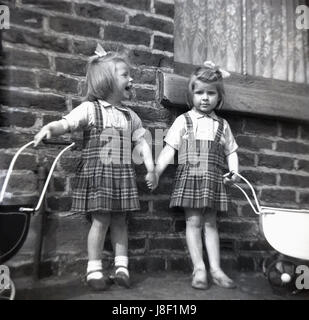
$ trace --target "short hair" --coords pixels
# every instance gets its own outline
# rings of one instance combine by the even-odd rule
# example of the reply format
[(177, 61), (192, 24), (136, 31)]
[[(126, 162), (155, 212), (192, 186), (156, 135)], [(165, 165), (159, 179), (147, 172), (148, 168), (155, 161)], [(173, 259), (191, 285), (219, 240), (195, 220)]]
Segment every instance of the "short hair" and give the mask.
[(86, 100), (91, 101), (95, 101), (99, 99), (104, 100), (113, 92), (115, 85), (115, 77), (116, 63), (123, 62), (129, 66), (130, 66), (128, 59), (126, 55), (118, 52), (108, 52), (105, 56), (101, 57), (97, 56), (94, 56), (90, 58), (88, 63), (86, 77), (86, 88), (87, 86)]
[(219, 96), (218, 103), (215, 109), (219, 110), (223, 106), (225, 98), (225, 90), (224, 90), (222, 74), (217, 68), (213, 68), (204, 66), (200, 67), (198, 67), (191, 75), (188, 82), (187, 99), (187, 103), (190, 109), (192, 109), (194, 105), (193, 104), (193, 94), (195, 83), (198, 80), (205, 83), (215, 85), (217, 91)]

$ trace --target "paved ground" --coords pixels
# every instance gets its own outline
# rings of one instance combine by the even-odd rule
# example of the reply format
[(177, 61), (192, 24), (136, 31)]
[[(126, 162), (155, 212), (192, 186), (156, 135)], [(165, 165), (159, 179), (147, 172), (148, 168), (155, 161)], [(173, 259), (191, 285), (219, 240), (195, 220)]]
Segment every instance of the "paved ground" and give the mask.
[(14, 279), (17, 291), (16, 299), (21, 300), (124, 300), (208, 300), (309, 300), (309, 290), (296, 295), (292, 295), (284, 292), (281, 295), (275, 294), (269, 285), (267, 280), (262, 274), (254, 273), (236, 273), (232, 274), (238, 285), (238, 289), (223, 289), (213, 285), (208, 290), (203, 291), (192, 289), (190, 285), (190, 275), (183, 273), (155, 273), (153, 274), (135, 274), (131, 275), (132, 281), (132, 289), (124, 289), (113, 285), (106, 291), (97, 293), (91, 291), (80, 277), (72, 275), (73, 276), (57, 277), (48, 278), (38, 281), (34, 281), (30, 279)]

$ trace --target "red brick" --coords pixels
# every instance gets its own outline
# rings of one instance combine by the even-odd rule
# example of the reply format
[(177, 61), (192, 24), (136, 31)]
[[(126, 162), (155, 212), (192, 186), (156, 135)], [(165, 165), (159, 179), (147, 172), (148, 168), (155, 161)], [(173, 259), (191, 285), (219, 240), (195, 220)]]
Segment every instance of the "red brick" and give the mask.
[(109, 25), (104, 28), (104, 40), (119, 41), (126, 43), (133, 44), (138, 44), (148, 46), (150, 45), (150, 34), (142, 31), (129, 29), (122, 27), (115, 26)]
[(11, 23), (37, 29), (42, 28), (42, 24), (43, 16), (40, 14), (36, 12), (27, 11), (20, 8), (15, 8), (12, 10), (10, 10), (10, 23)]
[(265, 138), (256, 137), (244, 136), (237, 136), (236, 140), (238, 144), (241, 148), (246, 148), (252, 150), (258, 151), (262, 149), (272, 149), (272, 141), (269, 140)]
[(260, 166), (264, 166), (270, 168), (284, 169), (288, 170), (292, 170), (294, 167), (294, 162), (293, 158), (277, 156), (263, 154), (259, 154), (258, 159), (258, 165)]
[(125, 20), (126, 13), (122, 10), (118, 10), (114, 8), (105, 7), (92, 5), (93, 4), (80, 3), (82, 4), (75, 3), (74, 5), (76, 14), (85, 18), (94, 18), (106, 21), (124, 22)]
[(254, 240), (246, 240), (236, 241), (238, 242), (238, 246), (237, 244), (239, 250), (254, 251), (267, 251), (271, 250), (271, 247), (269, 243), (265, 240), (256, 239)]
[(184, 236), (183, 236), (176, 237), (172, 237), (149, 238), (149, 250), (175, 250), (184, 251), (184, 250), (186, 246), (186, 241)]
[(174, 24), (171, 22), (157, 18), (147, 16), (143, 14), (138, 14), (130, 17), (129, 22), (131, 25), (140, 26), (148, 28), (152, 30), (155, 30), (170, 34), (173, 34), (174, 30)]
[(0, 112), (0, 127), (7, 127), (14, 126), (28, 128), (26, 127), (31, 127), (35, 124), (36, 118), (36, 116), (30, 113), (14, 111), (12, 112)]
[(59, 197), (48, 197), (47, 202), (49, 210), (50, 209), (53, 211), (70, 211), (72, 202), (72, 198), (70, 197), (63, 196)]
[(86, 74), (86, 70), (87, 62), (83, 60), (79, 59), (58, 58), (57, 58), (55, 58), (56, 70), (67, 74), (81, 76), (85, 76)]
[(49, 24), (50, 28), (58, 32), (77, 35), (88, 37), (96, 38), (100, 39), (100, 26), (93, 23), (92, 22), (82, 21), (74, 19), (59, 17), (50, 17)]
[(54, 91), (77, 94), (78, 92), (78, 87), (79, 81), (78, 81), (74, 79), (68, 78), (62, 75), (56, 75), (45, 72), (41, 72), (38, 79), (40, 88), (46, 88), (54, 90)]
[(61, 38), (58, 36), (49, 35), (41, 33), (33, 32), (26, 30), (22, 30), (12, 27), (3, 34), (3, 40), (13, 43), (26, 44), (33, 47), (45, 49), (58, 52), (69, 53), (70, 51), (70, 44), (68, 38)]
[(166, 266), (165, 258), (152, 256), (152, 257), (146, 256), (148, 257), (142, 256), (132, 256), (134, 257), (130, 257), (130, 267), (131, 269), (136, 271), (137, 272), (154, 272), (161, 271), (165, 270), (165, 264)]
[[(6, 192), (10, 192), (13, 193), (18, 191), (19, 195), (21, 192), (25, 194), (28, 193), (32, 193), (36, 191), (37, 189), (37, 180), (36, 176), (33, 172), (29, 171), (25, 174), (18, 174), (14, 171), (11, 176), (7, 187)], [(0, 184), (2, 187), (5, 177), (1, 177), (0, 180)]]
[(0, 148), (9, 148), (16, 147), (14, 148), (20, 147), (23, 145), (24, 145), (32, 140), (33, 140), (33, 135), (29, 134), (24, 134), (26, 133), (20, 134), (18, 133), (6, 132), (2, 130), (0, 130)]
[(153, 48), (156, 49), (160, 50), (165, 51), (173, 52), (174, 50), (174, 43), (173, 38), (169, 38), (161, 36), (154, 36), (154, 43)]
[(171, 18), (174, 19), (174, 4), (161, 2), (159, 1), (155, 1), (155, 6), (154, 4), (156, 14), (160, 14)]
[(65, 178), (57, 177), (53, 177), (53, 178), (50, 184), (50, 190), (58, 192), (64, 192), (65, 190), (66, 183), (66, 179)]
[(61, 168), (67, 173), (76, 173), (77, 168), (79, 163), (81, 160), (81, 155), (75, 154), (71, 154), (73, 155), (63, 155), (65, 156), (61, 157), (60, 162)]
[(274, 173), (263, 172), (261, 169), (258, 171), (252, 171), (246, 170), (241, 172), (241, 173), (253, 186), (258, 185), (275, 185), (276, 183), (276, 174)]
[(44, 93), (37, 93), (17, 91), (4, 90), (0, 90), (0, 94), (2, 98), (2, 103), (9, 106), (29, 108), (31, 109), (35, 108), (56, 111), (66, 111), (66, 105), (64, 97), (59, 96), (54, 94)]
[(150, 10), (150, 5), (151, 1), (149, 0), (106, 0), (105, 2), (113, 4), (115, 4), (130, 8), (134, 9), (141, 10), (145, 11)]
[(301, 138), (305, 140), (309, 140), (309, 131), (308, 126), (302, 125), (301, 128)]
[(6, 66), (9, 65), (19, 66), (31, 68), (49, 68), (49, 61), (47, 56), (43, 54), (40, 53), (30, 52), (22, 50), (13, 49), (9, 48), (5, 48), (4, 51), (4, 59), (3, 59), (1, 64)]
[(168, 219), (158, 219), (144, 218), (146, 219), (138, 218), (133, 218), (129, 219), (129, 229), (130, 233), (135, 234), (139, 232), (167, 233), (171, 230), (171, 221)]
[(282, 141), (278, 141), (276, 150), (282, 152), (287, 152), (293, 154), (306, 154), (306, 156), (309, 152), (309, 145), (297, 142), (292, 141), (290, 142)]
[(129, 54), (130, 61), (134, 64), (141, 66), (144, 65), (158, 67), (168, 67), (173, 68), (174, 63), (173, 58), (167, 57), (163, 55), (159, 54), (153, 54), (150, 52), (143, 51), (135, 49), (130, 51), (130, 56)]
[(296, 139), (298, 136), (298, 125), (294, 123), (288, 122), (286, 122), (280, 121), (281, 133), (281, 137), (285, 139), (290, 139), (288, 138)]
[(192, 264), (191, 260), (189, 256), (185, 254), (182, 255), (184, 256), (171, 256), (167, 257), (168, 269), (171, 270), (175, 271), (192, 272)]
[(308, 188), (309, 186), (309, 177), (307, 176), (302, 176), (290, 174), (285, 174), (281, 173), (280, 176), (280, 185), (283, 186), (293, 186), (301, 188)]
[(255, 162), (255, 155), (251, 153), (238, 152), (239, 162), (241, 166), (254, 166)]
[(53, 121), (57, 121), (61, 119), (62, 118), (61, 116), (47, 115), (43, 115), (43, 126)]
[[(37, 167), (36, 161), (36, 157), (33, 155), (21, 154), (18, 158), (14, 166), (13, 170), (30, 170), (34, 171)], [(8, 170), (6, 169), (8, 169), (12, 159), (13, 159), (14, 154), (9, 154), (1, 153), (0, 162), (0, 169)]]
[(131, 71), (131, 75), (134, 80), (135, 83), (148, 84), (156, 85), (156, 72), (155, 70), (151, 70), (143, 69), (132, 68)]
[(0, 84), (2, 85), (20, 87), (26, 87), (35, 88), (36, 84), (35, 79), (35, 73), (28, 71), (19, 70), (13, 69), (7, 70), (9, 69), (4, 69), (6, 70), (0, 70)]
[[(143, 121), (144, 120), (149, 120), (154, 122), (159, 121), (166, 121), (168, 118), (170, 113), (169, 110), (159, 110), (154, 108), (150, 108), (145, 106), (131, 106), (131, 109), (137, 113)], [(151, 98), (155, 99), (149, 95), (155, 95), (155, 92), (150, 90), (150, 93), (146, 92), (142, 92), (143, 96), (144, 95), (143, 99), (138, 95), (137, 94), (138, 100), (152, 101), (151, 100)], [(153, 134), (152, 138), (155, 139), (155, 137)]]
[[(300, 203), (303, 204), (309, 204), (309, 192), (301, 192), (300, 195)], [(309, 208), (305, 208), (303, 209), (307, 209)]]
[(298, 170), (302, 170), (308, 172), (309, 172), (309, 161), (303, 160), (299, 160), (298, 165)]
[(276, 203), (281, 203), (283, 208), (283, 204), (290, 203), (295, 203), (296, 199), (296, 194), (295, 190), (287, 190), (269, 189), (263, 189), (261, 195), (261, 199), (259, 200), (266, 202), (268, 207), (270, 203), (271, 204)]
[(270, 120), (266, 119), (248, 118), (247, 117), (244, 123), (243, 132), (246, 133), (253, 134), (257, 134), (261, 136), (266, 136), (264, 135), (271, 136), (276, 136), (278, 133), (278, 125), (277, 121)]
[(259, 227), (257, 222), (255, 221), (240, 221), (242, 222), (236, 221), (221, 221), (218, 223), (218, 227), (219, 233), (221, 232), (226, 234), (235, 233), (240, 234), (243, 236), (248, 235), (253, 236), (257, 236), (259, 233)]
[(129, 241), (129, 249), (131, 252), (134, 251), (139, 250), (146, 251), (146, 237), (137, 237), (131, 238), (130, 236)]
[(35, 5), (35, 7), (37, 7), (48, 10), (57, 11), (64, 13), (71, 13), (72, 11), (72, 4), (69, 2), (65, 2), (61, 0), (47, 0), (49, 1), (43, 0), (22, 0), (23, 4), (26, 5)]
[(140, 88), (135, 88), (136, 95), (136, 99), (139, 101), (154, 101), (155, 99), (156, 93), (154, 89)]
[[(185, 232), (186, 228), (186, 224), (184, 216), (185, 216), (185, 213), (183, 212), (183, 218), (180, 218), (175, 221), (175, 227), (174, 225), (175, 231), (176, 233), (183, 232)], [(183, 209), (179, 209), (181, 210), (183, 211)]]

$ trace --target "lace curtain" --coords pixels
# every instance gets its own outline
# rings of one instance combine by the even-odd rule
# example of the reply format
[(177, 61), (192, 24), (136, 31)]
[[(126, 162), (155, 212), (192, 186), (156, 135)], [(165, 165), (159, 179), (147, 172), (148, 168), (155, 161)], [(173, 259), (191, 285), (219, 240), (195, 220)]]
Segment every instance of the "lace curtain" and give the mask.
[(175, 41), (174, 56), (175, 62), (194, 65), (199, 65), (206, 60), (211, 60), (233, 72), (300, 83), (309, 83), (309, 57), (308, 30), (297, 30), (296, 25), (296, 7), (303, 4), (308, 5), (309, 1), (301, 0), (175, 0)]

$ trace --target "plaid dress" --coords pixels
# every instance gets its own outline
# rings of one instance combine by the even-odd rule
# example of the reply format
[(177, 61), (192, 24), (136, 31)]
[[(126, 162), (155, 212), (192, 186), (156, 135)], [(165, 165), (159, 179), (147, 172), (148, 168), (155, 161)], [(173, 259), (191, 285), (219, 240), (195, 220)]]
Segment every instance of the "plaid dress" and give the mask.
[(221, 211), (227, 211), (228, 207), (228, 199), (222, 176), (225, 160), (224, 148), (220, 143), (220, 139), (222, 135), (224, 123), (222, 118), (219, 118), (219, 126), (214, 141), (206, 140), (195, 140), (193, 130), (193, 124), (189, 114), (186, 112), (185, 116), (188, 135), (188, 139), (183, 139), (179, 149), (178, 158), (179, 163), (176, 174), (174, 190), (171, 197), (170, 207), (201, 208), (212, 208)]
[(122, 212), (140, 210), (136, 180), (136, 175), (131, 160), (131, 117), (129, 112), (123, 111), (128, 122), (128, 130), (124, 130), (120, 128), (110, 128), (103, 130), (103, 121), (101, 108), (98, 102), (95, 102), (95, 125), (89, 130), (84, 131), (83, 149), (81, 162), (78, 166), (73, 191), (73, 196), (72, 211), (85, 213), (94, 212), (109, 212), (113, 211)]

